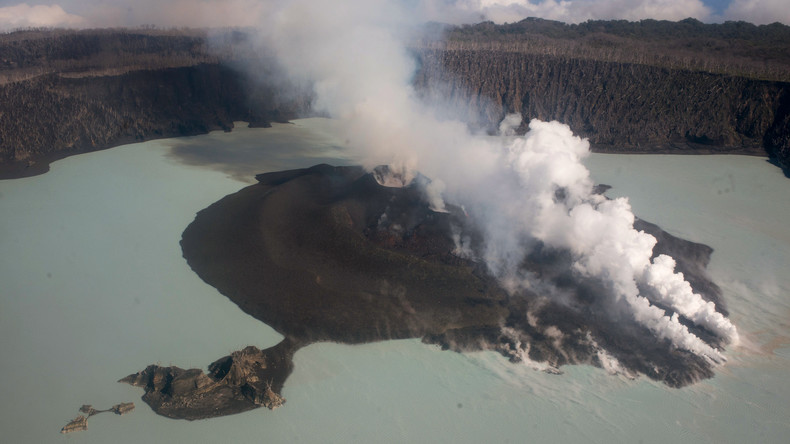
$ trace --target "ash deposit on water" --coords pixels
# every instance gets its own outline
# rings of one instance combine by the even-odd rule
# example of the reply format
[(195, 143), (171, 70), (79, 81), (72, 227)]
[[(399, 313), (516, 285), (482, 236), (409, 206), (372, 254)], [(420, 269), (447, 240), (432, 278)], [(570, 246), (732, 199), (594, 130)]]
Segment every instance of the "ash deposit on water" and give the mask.
[[(715, 368), (725, 362), (724, 346), (738, 343), (738, 334), (720, 302), (718, 288), (704, 274), (711, 249), (673, 237), (634, 217), (626, 198), (609, 200), (598, 193), (582, 162), (590, 146), (560, 123), (532, 120), (523, 136), (515, 131), (525, 127), (517, 115), (505, 117), (497, 137), (473, 133), (465, 123), (441, 117), (452, 114), (436, 100), (421, 100), (410, 85), (416, 64), (406, 48), (417, 22), (401, 5), (383, 0), (326, 4), (297, 0), (277, 4), (264, 25), (264, 42), (286, 73), (314, 85), (315, 109), (341, 121), (350, 154), (363, 167), (335, 168), (327, 166), (260, 175), (258, 183), (220, 201), (202, 212), (184, 233), (182, 248), (191, 268), (247, 312), (278, 330), (287, 340), (270, 350), (250, 350), (244, 359), (232, 355), (212, 365), (210, 377), (175, 368), (151, 367), (127, 380), (146, 388), (149, 403), (168, 417), (205, 418), (205, 410), (190, 410), (194, 396), (213, 393), (219, 406), (210, 415), (230, 413), (261, 405), (265, 393), (281, 388), (290, 370), (290, 358), (299, 347), (314, 341), (363, 342), (415, 336), (457, 351), (496, 349), (515, 362), (536, 361), (553, 370), (564, 364), (585, 363), (628, 374), (643, 374), (678, 387), (712, 376)], [(170, 379), (182, 381), (176, 393)]]

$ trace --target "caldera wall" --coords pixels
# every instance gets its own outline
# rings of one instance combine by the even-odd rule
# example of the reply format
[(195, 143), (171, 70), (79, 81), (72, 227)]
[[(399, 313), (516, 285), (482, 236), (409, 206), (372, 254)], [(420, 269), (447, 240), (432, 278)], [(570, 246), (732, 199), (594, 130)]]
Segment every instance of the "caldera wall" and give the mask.
[[(733, 153), (767, 155), (786, 170), (790, 168), (790, 83), (644, 65), (499, 50), (475, 50), (415, 49), (418, 66), (414, 79), (416, 91), (430, 101), (438, 102), (449, 117), (459, 118), (492, 132), (507, 113), (520, 113), (524, 119), (556, 120), (569, 125), (576, 134), (589, 138), (594, 150), (602, 152), (672, 153)], [(283, 82), (269, 82), (272, 75), (260, 70), (252, 74), (219, 62), (169, 68), (132, 70), (116, 75), (50, 73), (0, 85), (0, 177), (16, 177), (45, 172), (48, 161), (74, 154), (152, 138), (190, 135), (231, 128), (233, 120), (246, 120), (259, 127), (310, 113), (310, 95), (283, 90)]]
[(82, 76), (69, 77), (58, 74), (49, 74), (0, 86), (0, 172), (8, 176), (20, 176), (44, 172), (48, 161), (69, 155), (147, 139), (200, 134), (211, 130), (232, 128), (233, 121), (248, 121), (254, 126), (266, 126), (273, 121), (285, 121), (298, 115), (297, 107), (307, 107), (296, 101), (279, 100), (276, 90), (257, 84), (240, 71), (221, 64), (200, 64), (192, 66), (151, 70), (137, 70), (118, 75)]
[(787, 169), (790, 141), (790, 84), (685, 70), (557, 56), (492, 50), (418, 50), (420, 68), (415, 78), (416, 87), (429, 101), (441, 99), (441, 103), (450, 115), (462, 117), (484, 128), (493, 129), (507, 113), (520, 113), (524, 119), (558, 120), (569, 125), (574, 132), (589, 139), (595, 150), (605, 152), (667, 153), (672, 152), (770, 154)]

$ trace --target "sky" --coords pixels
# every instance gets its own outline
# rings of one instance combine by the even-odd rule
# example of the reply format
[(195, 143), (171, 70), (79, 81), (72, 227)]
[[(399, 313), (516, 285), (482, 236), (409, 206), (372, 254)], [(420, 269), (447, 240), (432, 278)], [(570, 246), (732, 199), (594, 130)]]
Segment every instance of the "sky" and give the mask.
[[(449, 23), (474, 23), (489, 20), (499, 23), (518, 21), (527, 17), (538, 17), (572, 23), (577, 23), (592, 19), (615, 19), (638, 20), (646, 18), (676, 20), (692, 17), (707, 23), (729, 20), (741, 20), (759, 24), (778, 22), (790, 25), (790, 7), (787, 0), (394, 0), (408, 4), (416, 14), (427, 20)], [(160, 27), (255, 26), (262, 22), (268, 8), (284, 0), (43, 0), (0, 0), (0, 31), (29, 27), (102, 27), (156, 25)]]

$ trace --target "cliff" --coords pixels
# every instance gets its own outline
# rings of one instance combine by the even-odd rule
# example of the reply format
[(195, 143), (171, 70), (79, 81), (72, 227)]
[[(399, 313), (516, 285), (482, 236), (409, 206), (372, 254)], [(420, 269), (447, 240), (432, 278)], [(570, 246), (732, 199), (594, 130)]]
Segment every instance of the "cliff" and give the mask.
[(274, 121), (285, 121), (296, 116), (298, 104), (278, 101), (277, 92), (270, 88), (260, 87), (230, 66), (215, 64), (199, 64), (192, 66), (151, 70), (136, 70), (117, 75), (67, 77), (57, 74), (47, 74), (30, 79), (0, 86), (0, 177), (36, 174), (46, 171), (49, 161), (65, 156), (131, 142), (155, 138), (200, 134), (216, 129), (230, 129), (234, 120), (250, 121), (253, 126), (265, 126)]
[(600, 61), (560, 56), (483, 49), (479, 50), (424, 50), (418, 52), (421, 67), (414, 81), (418, 89), (428, 100), (441, 101), (450, 113), (492, 131), (507, 113), (521, 113), (526, 123), (529, 119), (558, 120), (569, 125), (574, 132), (589, 139), (595, 150), (606, 152), (666, 153), (671, 152), (768, 154), (788, 168), (790, 83), (755, 79), (629, 63)]
[[(413, 81), (417, 90), (427, 100), (440, 103), (449, 116), (462, 118), (475, 127), (493, 130), (506, 113), (520, 113), (524, 119), (559, 120), (590, 140), (595, 151), (651, 153), (718, 153), (767, 154), (786, 171), (790, 170), (790, 53), (790, 27), (777, 24), (758, 27), (743, 23), (705, 25), (695, 21), (590, 22), (575, 26), (535, 18), (508, 25), (483, 24), (443, 29), (439, 40), (413, 42), (413, 50), (419, 65)], [(70, 155), (146, 139), (197, 134), (216, 129), (230, 129), (234, 120), (244, 120), (261, 127), (309, 113), (310, 94), (286, 92), (275, 65), (256, 54), (249, 32), (105, 30), (75, 31), (27, 31), (0, 35), (0, 179), (44, 173), (50, 161)]]
[(89, 74), (94, 76), (98, 73), (114, 74), (143, 69), (160, 69), (218, 62), (218, 52), (210, 50), (208, 41), (211, 37), (206, 30), (141, 30), (109, 29), (81, 30), (54, 29), (21, 31), (0, 35), (0, 84), (33, 78), (44, 74), (59, 73), (75, 76)]
[(506, 113), (520, 113), (526, 121), (532, 118), (558, 120), (569, 125), (578, 134), (590, 139), (594, 150), (606, 152), (666, 152), (767, 154), (787, 172), (790, 164), (790, 27), (777, 23), (759, 26), (741, 21), (708, 25), (691, 18), (676, 22), (654, 20), (628, 21), (622, 20), (598, 21), (570, 24), (529, 17), (519, 22), (499, 25), (490, 22), (459, 26), (434, 25), (434, 35), (415, 46), (422, 67), (414, 80), (423, 95), (433, 100), (443, 94), (445, 106), (483, 128), (492, 129)]

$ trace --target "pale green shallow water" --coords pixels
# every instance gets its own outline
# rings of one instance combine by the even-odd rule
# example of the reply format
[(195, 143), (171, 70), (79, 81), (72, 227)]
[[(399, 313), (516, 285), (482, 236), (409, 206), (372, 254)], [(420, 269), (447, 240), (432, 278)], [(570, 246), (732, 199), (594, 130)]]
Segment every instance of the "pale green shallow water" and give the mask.
[[(495, 354), (458, 355), (408, 340), (354, 346), (315, 344), (297, 352), (294, 371), (283, 392), (289, 402), (277, 411), (259, 410), (229, 417), (193, 422), (169, 420), (155, 415), (139, 399), (141, 391), (114, 381), (153, 362), (197, 368), (250, 343), (263, 348), (279, 341), (279, 334), (248, 316), (193, 274), (181, 257), (179, 235), (198, 210), (243, 186), (244, 169), (206, 163), (204, 156), (182, 163), (168, 153), (175, 146), (205, 150), (241, 147), (240, 164), (250, 163), (249, 147), (268, 146), (267, 155), (255, 154), (253, 162), (273, 170), (306, 166), (343, 156), (328, 122), (312, 119), (269, 129), (244, 129), (189, 138), (153, 141), (60, 160), (44, 176), (0, 182), (0, 429), (3, 442), (153, 442), (656, 442), (785, 442), (790, 433), (790, 352), (786, 341), (776, 350), (766, 346), (790, 335), (790, 279), (785, 271), (790, 261), (790, 205), (789, 180), (762, 159), (736, 156), (699, 157), (594, 155), (588, 162), (597, 181), (616, 186), (608, 195), (629, 194), (637, 214), (677, 234), (715, 247), (711, 272), (721, 285), (746, 345), (728, 353), (731, 362), (713, 379), (682, 390), (671, 390), (642, 378), (633, 382), (590, 367), (565, 367), (566, 375), (556, 376), (509, 364)], [(138, 409), (123, 418), (108, 413), (89, 419), (89, 431), (60, 436), (59, 431), (84, 402), (103, 408), (122, 401), (134, 401)]]

